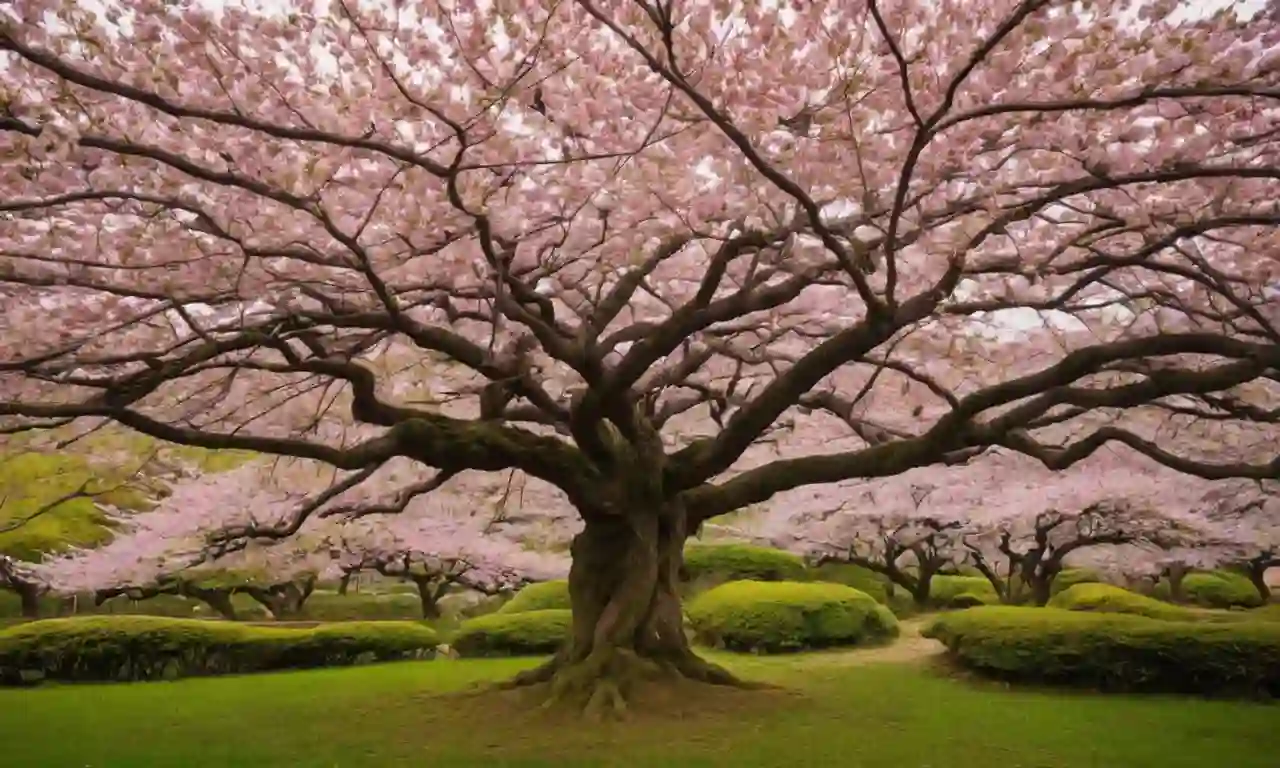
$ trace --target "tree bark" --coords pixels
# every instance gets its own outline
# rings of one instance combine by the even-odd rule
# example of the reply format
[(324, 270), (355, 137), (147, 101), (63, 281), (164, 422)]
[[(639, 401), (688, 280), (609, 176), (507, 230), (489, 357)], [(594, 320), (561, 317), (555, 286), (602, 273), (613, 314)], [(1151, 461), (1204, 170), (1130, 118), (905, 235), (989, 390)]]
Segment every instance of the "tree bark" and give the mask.
[(1160, 575), (1167, 581), (1169, 587), (1170, 601), (1174, 603), (1181, 604), (1187, 602), (1184, 587), (1184, 580), (1190, 569), (1183, 565), (1175, 564), (1166, 567)]
[(255, 587), (247, 587), (241, 590), (268, 609), (275, 620), (286, 620), (301, 617), (303, 605), (314, 589), (315, 577), (310, 577), (300, 582), (288, 582), (267, 588)]
[(433, 620), (441, 618), (441, 614), (438, 602), (445, 592), (445, 586), (436, 583), (435, 579), (429, 577), (414, 576), (410, 577), (416, 585), (419, 597), (422, 616), (424, 620)]
[(1268, 563), (1259, 565), (1251, 563), (1247, 573), (1249, 579), (1257, 591), (1264, 604), (1269, 603), (1272, 598), (1272, 590), (1265, 577), (1267, 571), (1272, 564)]
[(231, 599), (232, 590), (228, 589), (207, 588), (191, 585), (184, 585), (183, 593), (205, 603), (225, 620), (236, 621), (238, 617)]
[(547, 664), (518, 676), (510, 685), (548, 684), (548, 705), (562, 703), (580, 706), (590, 718), (623, 717), (631, 694), (644, 682), (685, 679), (719, 685), (743, 685), (730, 673), (695, 656), (684, 633), (682, 608), (678, 590), (686, 533), (686, 518), (683, 508), (674, 504), (658, 511), (638, 510), (625, 515), (589, 516), (583, 531), (572, 540), (569, 586), (573, 616), (571, 633), (565, 645)]
[(21, 613), (24, 618), (31, 619), (38, 619), (40, 616), (40, 591), (38, 587), (28, 584), (17, 584), (13, 587), (20, 597)]
[(352, 574), (348, 572), (343, 574), (339, 581), (338, 586), (337, 593), (342, 596), (347, 595), (349, 586), (352, 578)]

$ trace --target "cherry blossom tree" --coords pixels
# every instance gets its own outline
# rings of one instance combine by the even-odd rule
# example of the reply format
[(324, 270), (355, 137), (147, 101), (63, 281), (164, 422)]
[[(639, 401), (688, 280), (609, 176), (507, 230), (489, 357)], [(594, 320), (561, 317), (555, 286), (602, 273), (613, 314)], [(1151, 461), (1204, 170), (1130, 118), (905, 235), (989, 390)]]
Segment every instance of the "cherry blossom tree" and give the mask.
[(1263, 482), (1257, 483), (1236, 482), (1225, 484), (1203, 499), (1205, 517), (1215, 526), (1216, 535), (1208, 547), (1216, 556), (1217, 564), (1237, 566), (1246, 574), (1264, 602), (1271, 601), (1272, 593), (1267, 574), (1272, 568), (1280, 568), (1280, 482)]
[(515, 590), (528, 583), (564, 577), (568, 570), (568, 559), (521, 548), (518, 542), (497, 534), (491, 521), (442, 521), (428, 517), (402, 516), (388, 523), (345, 526), (333, 551), (343, 573), (371, 570), (383, 575), (413, 582), (418, 593), (424, 620), (441, 617), (439, 599), (452, 592), (465, 589), (491, 596)]
[(1200, 478), (1275, 478), (1280, 358), (1277, 245), (1279, 30), (1266, 16), (1180, 14), (1177, 2), (857, 0), (830, 3), (634, 0), (271, 3), (270, 8), (120, 0), (100, 12), (80, 4), (33, 0), (0, 9), (0, 187), (0, 295), (7, 311), (0, 349), (0, 429), (23, 431), (100, 418), (173, 443), (293, 457), (332, 467), (334, 487), (301, 502), (286, 523), (234, 531), (227, 541), (289, 536), (396, 458), (413, 464), (400, 491), (372, 504), (392, 513), (462, 474), (521, 472), (582, 520), (572, 550), (573, 640), (546, 666), (521, 678), (605, 712), (620, 710), (626, 680), (663, 668), (700, 681), (734, 681), (690, 652), (682, 631), (677, 579), (684, 539), (705, 521), (747, 505), (811, 497), (806, 489), (962, 461), (998, 445), (1062, 471), (1112, 443)]

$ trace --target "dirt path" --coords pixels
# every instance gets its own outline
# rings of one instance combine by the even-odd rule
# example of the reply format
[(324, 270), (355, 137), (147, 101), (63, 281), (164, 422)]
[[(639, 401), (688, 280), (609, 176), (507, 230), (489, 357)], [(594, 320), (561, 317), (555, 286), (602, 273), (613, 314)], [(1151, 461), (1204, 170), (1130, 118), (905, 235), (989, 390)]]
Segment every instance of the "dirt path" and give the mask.
[(796, 666), (805, 667), (838, 666), (852, 666), (876, 663), (919, 661), (931, 659), (941, 654), (944, 650), (942, 644), (937, 641), (920, 636), (920, 631), (926, 620), (914, 619), (901, 622), (900, 626), (901, 634), (893, 644), (881, 647), (804, 654), (795, 660)]

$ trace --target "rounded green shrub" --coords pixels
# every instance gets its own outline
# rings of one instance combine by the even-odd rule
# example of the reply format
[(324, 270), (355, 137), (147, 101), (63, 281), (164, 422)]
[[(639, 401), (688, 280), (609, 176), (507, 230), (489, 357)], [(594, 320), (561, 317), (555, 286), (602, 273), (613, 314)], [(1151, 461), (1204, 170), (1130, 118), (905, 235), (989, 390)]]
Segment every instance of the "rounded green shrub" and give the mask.
[(1158, 620), (1143, 616), (1070, 611), (1054, 608), (985, 606), (943, 615), (925, 628), (923, 635), (940, 640), (958, 663), (979, 672), (1010, 681), (1080, 685), (1108, 690), (1280, 696), (1280, 626), (1258, 621), (1215, 623)]
[(1108, 584), (1094, 583), (1076, 584), (1050, 599), (1049, 607), (1075, 611), (1128, 614), (1169, 621), (1194, 621), (1200, 617), (1197, 612), (1187, 608), (1170, 604)]
[(1234, 607), (1256, 607), (1262, 605), (1262, 599), (1254, 585), (1244, 575), (1223, 570), (1213, 572), (1188, 574), (1183, 580), (1183, 588), (1188, 600), (1197, 605), (1212, 608), (1226, 609)]
[(556, 652), (569, 636), (572, 625), (572, 612), (566, 609), (544, 609), (510, 613), (500, 612), (477, 617), (464, 621), (452, 638), (451, 645), (460, 655), (474, 657), (495, 656), (542, 655)]
[[(1184, 596), (1189, 603), (1203, 607), (1225, 609), (1235, 607), (1257, 607), (1263, 603), (1257, 590), (1247, 578), (1241, 574), (1225, 570), (1207, 572), (1196, 572), (1185, 575), (1182, 583)], [(1161, 580), (1155, 587), (1152, 594), (1157, 598), (1168, 601), (1172, 599), (1170, 587), (1167, 580)]]
[(802, 558), (792, 553), (777, 549), (743, 544), (718, 544), (714, 545), (691, 545), (686, 548), (684, 554), (684, 568), (688, 581), (696, 581), (712, 579), (723, 581), (746, 580), (769, 581), (797, 581), (806, 579), (806, 567)]
[[(961, 608), (977, 604), (996, 604), (1000, 602), (998, 595), (989, 581), (984, 576), (935, 575), (932, 579), (930, 586), (929, 604), (936, 607), (949, 608)], [(972, 602), (976, 598), (978, 603)]]
[(864, 592), (881, 604), (889, 604), (889, 594), (886, 578), (866, 568), (848, 563), (827, 562), (811, 570), (812, 577), (819, 581), (843, 584)]
[(439, 638), (432, 629), (412, 622), (353, 622), (309, 628), (262, 627), (238, 623), (144, 616), (91, 616), (30, 622), (0, 631), (0, 681), (11, 684), (47, 679), (65, 681), (131, 681), (315, 667), (432, 657)]
[(1090, 569), (1082, 568), (1066, 568), (1056, 575), (1051, 585), (1051, 595), (1056, 595), (1078, 584), (1093, 583), (1106, 583), (1102, 575)]
[(778, 652), (866, 643), (887, 639), (898, 634), (898, 623), (892, 612), (861, 591), (839, 584), (816, 582), (771, 582), (742, 580), (726, 583), (702, 594), (689, 603), (687, 613), (697, 640), (705, 644), (737, 651)]
[(507, 614), (556, 609), (567, 610), (571, 608), (570, 594), (567, 580), (553, 580), (530, 584), (520, 590), (507, 602), (498, 609), (498, 613)]

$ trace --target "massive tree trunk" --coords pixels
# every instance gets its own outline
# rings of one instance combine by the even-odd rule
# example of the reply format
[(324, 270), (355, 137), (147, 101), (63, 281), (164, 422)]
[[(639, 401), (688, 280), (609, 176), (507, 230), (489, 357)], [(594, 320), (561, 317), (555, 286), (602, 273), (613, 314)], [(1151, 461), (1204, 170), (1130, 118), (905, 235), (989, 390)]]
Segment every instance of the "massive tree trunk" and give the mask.
[(1170, 601), (1178, 604), (1187, 603), (1184, 586), (1185, 576), (1190, 572), (1190, 568), (1181, 564), (1171, 564), (1162, 570), (1160, 577), (1168, 582)]
[(1261, 599), (1264, 604), (1269, 603), (1272, 598), (1272, 590), (1266, 579), (1266, 572), (1274, 565), (1273, 561), (1267, 561), (1263, 562), (1250, 562), (1247, 574), (1250, 581), (1258, 592)]
[(238, 618), (233, 604), (231, 600), (232, 590), (228, 588), (205, 588), (195, 585), (183, 585), (183, 594), (202, 601), (212, 609), (225, 620), (234, 621)]
[(590, 717), (621, 717), (636, 686), (647, 681), (685, 679), (714, 684), (741, 685), (730, 673), (697, 657), (690, 648), (683, 627), (683, 614), (677, 589), (686, 535), (686, 517), (682, 506), (669, 503), (658, 510), (638, 509), (625, 514), (588, 516), (584, 530), (572, 540), (569, 584), (573, 616), (571, 638), (549, 663), (516, 678), (512, 685), (548, 684), (551, 702), (581, 706)]

